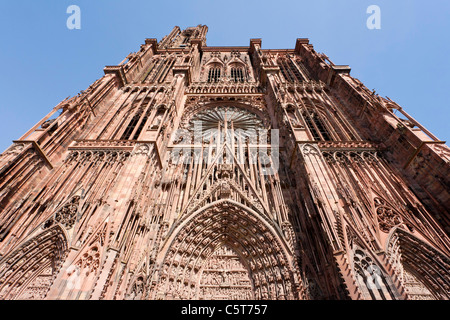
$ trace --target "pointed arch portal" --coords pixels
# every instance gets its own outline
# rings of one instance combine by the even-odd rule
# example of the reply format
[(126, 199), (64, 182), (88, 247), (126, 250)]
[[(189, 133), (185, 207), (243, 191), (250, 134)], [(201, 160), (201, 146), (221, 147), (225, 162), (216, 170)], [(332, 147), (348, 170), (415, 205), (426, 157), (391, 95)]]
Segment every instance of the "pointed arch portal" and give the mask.
[(180, 222), (169, 235), (162, 251), (165, 255), (158, 258), (162, 263), (159, 282), (152, 298), (161, 299), (240, 299), (291, 299), (298, 298), (295, 273), (292, 266), (292, 260), (290, 251), (276, 229), (250, 209), (232, 200), (221, 200), (208, 205), (199, 210), (186, 220)]
[(68, 251), (67, 236), (61, 225), (55, 224), (36, 235), (22, 244), (9, 255), (4, 258), (0, 261), (0, 300), (41, 300), (45, 298), (52, 284), (64, 261)]
[[(396, 227), (390, 234), (386, 247), (387, 252), (391, 263), (401, 278), (402, 270), (406, 271), (406, 279), (402, 279), (408, 293), (409, 299), (431, 299), (450, 300), (450, 280), (449, 276), (450, 264), (450, 260), (448, 256), (409, 232), (398, 227)], [(414, 287), (408, 287), (408, 278), (413, 280)]]

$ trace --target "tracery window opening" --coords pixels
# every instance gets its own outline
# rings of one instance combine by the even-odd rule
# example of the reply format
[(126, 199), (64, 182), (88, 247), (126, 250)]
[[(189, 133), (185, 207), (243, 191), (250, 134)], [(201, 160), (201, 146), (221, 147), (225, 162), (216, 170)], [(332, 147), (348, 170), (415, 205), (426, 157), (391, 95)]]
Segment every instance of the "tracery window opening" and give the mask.
[(143, 78), (142, 80), (143, 82), (147, 80), (147, 79), (150, 75), (154, 69), (160, 61), (159, 62), (159, 58), (157, 58), (156, 61), (153, 62), (149, 68), (147, 72)]
[[(77, 223), (78, 223), (77, 229), (79, 230), (83, 230), (86, 226), (87, 222), (88, 224), (89, 217), (93, 216), (98, 208), (98, 204), (92, 206), (89, 204), (88, 203), (86, 207), (82, 207), (80, 211), (80, 212), (84, 213), (81, 216), (81, 217)], [(82, 239), (78, 239), (78, 243), (80, 240)]]
[(401, 134), (398, 138), (398, 142), (397, 145), (399, 145), (406, 150), (409, 151), (412, 147), (411, 143), (402, 135)]
[(159, 74), (165, 63), (165, 60), (163, 59), (160, 61), (159, 62), (156, 68), (156, 69), (153, 74), (150, 81), (153, 82), (155, 82)]
[[(352, 140), (361, 140), (358, 135), (353, 126), (351, 126), (337, 107), (335, 112), (331, 115), (328, 111), (329, 116), (336, 119), (336, 125), (334, 126), (334, 130), (340, 137)], [(326, 93), (325, 95), (329, 103), (333, 105), (330, 98), (329, 98)]]
[(162, 67), (159, 72), (156, 78), (155, 77), (155, 82), (156, 82), (160, 83), (164, 81), (163, 80), (167, 71), (167, 67), (171, 60), (167, 59), (163, 64)]
[[(202, 111), (193, 116), (189, 122), (192, 130), (195, 129), (195, 124), (201, 124), (203, 141), (209, 141), (213, 138), (227, 139), (225, 141), (233, 141), (235, 136), (239, 136), (244, 141), (248, 139), (250, 143), (257, 143), (256, 139), (258, 138), (259, 130), (265, 129), (264, 128), (262, 121), (254, 114), (238, 107), (230, 106), (220, 106)], [(227, 129), (225, 133), (225, 128)]]
[(293, 81), (293, 77), (292, 79), (291, 76), (286, 69), (286, 67), (282, 61), (279, 62), (280, 70), (283, 76), (286, 81)]
[[(332, 140), (332, 133), (340, 137), (342, 133), (340, 129), (339, 123), (337, 123), (333, 120), (335, 116), (330, 114), (328, 106), (324, 105), (320, 102), (317, 104), (321, 105), (321, 109), (316, 106), (315, 102), (309, 99), (311, 104), (314, 106), (312, 110), (308, 110), (310, 115), (314, 121), (314, 123), (319, 131), (322, 135), (323, 140), (327, 141)], [(333, 125), (329, 124), (333, 121)], [(328, 136), (328, 139), (325, 137)]]
[[(310, 129), (313, 128), (318, 136), (317, 140), (323, 140), (327, 141), (332, 139), (324, 139), (326, 138), (321, 135), (322, 130), (326, 128), (323, 124), (322, 117), (321, 119), (322, 114), (316, 106), (314, 102), (309, 98), (308, 97), (309, 102), (311, 105), (311, 107), (308, 107), (303, 104), (304, 109), (303, 114), (302, 114), (305, 119), (305, 121), (308, 117), (309, 119), (308, 123), (312, 123)], [(319, 122), (320, 124), (317, 123)]]
[[(137, 97), (141, 96), (142, 92), (143, 91), (139, 91), (130, 105), (138, 105), (134, 108), (134, 115), (128, 126), (127, 126), (125, 130), (119, 128), (124, 128), (126, 121), (130, 118), (131, 111), (127, 114), (125, 116), (120, 125), (116, 133), (112, 137), (119, 136), (119, 132), (122, 132), (121, 137), (122, 140), (128, 140), (132, 136), (134, 137), (137, 130), (141, 132), (142, 129), (139, 128), (141, 124), (140, 119), (142, 119), (142, 114), (146, 114), (148, 110), (151, 103), (152, 104), (157, 92), (154, 93), (153, 97), (149, 104), (150, 98), (147, 98), (150, 93), (148, 90), (143, 97), (135, 103)], [(137, 117), (137, 123), (131, 123), (135, 121), (134, 117)], [(127, 135), (129, 138), (125, 139)]]
[(308, 127), (310, 131), (313, 136), (314, 140), (331, 141), (331, 135), (326, 126), (323, 120), (318, 112), (307, 110), (302, 113), (302, 115), (305, 120)]
[(361, 250), (357, 249), (354, 254), (353, 260), (358, 284), (363, 293), (367, 297), (369, 294), (372, 300), (384, 300), (388, 299), (388, 295), (392, 299), (397, 299), (391, 288), (391, 286), (388, 282), (386, 276), (380, 267), (365, 253)]
[(218, 82), (220, 80), (221, 74), (221, 69), (218, 67), (212, 67), (209, 69), (208, 78), (208, 82)]
[[(127, 119), (123, 115), (123, 111), (127, 106), (132, 105), (140, 93), (140, 91), (128, 90), (128, 94), (124, 100), (121, 104), (117, 111), (109, 120), (107, 125), (103, 129), (98, 136), (97, 139), (115, 139), (115, 137), (119, 135), (118, 132), (123, 128), (125, 123)], [(115, 121), (120, 121), (116, 119), (121, 116), (120, 122), (120, 126), (114, 126)], [(107, 133), (113, 125), (116, 129), (112, 132)], [(130, 97), (134, 94), (133, 98), (131, 100), (131, 104), (129, 101)]]
[(304, 79), (302, 75), (301, 74), (298, 69), (292, 61), (293, 60), (289, 59), (288, 62), (290, 69), (293, 73), (295, 77), (298, 81), (303, 81)]
[[(119, 123), (115, 125), (115, 129), (109, 136), (111, 137), (108, 139), (121, 139), (131, 122), (131, 121), (136, 114), (140, 112), (142, 113), (142, 109), (140, 107), (138, 102), (136, 102), (137, 98), (142, 94), (142, 91), (137, 90), (135, 94), (131, 101), (132, 102), (127, 103), (130, 97), (130, 96), (127, 97), (122, 105), (111, 120), (109, 124), (114, 124), (114, 118), (121, 117)], [(128, 112), (123, 115), (123, 109), (128, 108)]]
[(144, 127), (148, 120), (150, 116), (152, 109), (151, 107), (154, 105), (154, 101), (152, 101), (147, 108), (147, 109), (144, 115), (138, 124), (137, 130), (136, 130), (134, 135), (133, 136), (132, 140), (137, 140)]
[(139, 222), (141, 219), (139, 212), (135, 210), (133, 213), (133, 215), (129, 221), (128, 222), (128, 226), (127, 224), (126, 230), (130, 230), (130, 233), (126, 233), (124, 234), (122, 242), (120, 246), (123, 248), (124, 259), (128, 260), (128, 259), (131, 254), (133, 250), (133, 246), (129, 244), (133, 243), (135, 238), (138, 237), (137, 229), (139, 228)]
[(291, 58), (284, 58), (278, 60), (278, 65), (279, 63), (280, 70), (285, 80), (291, 82), (300, 81), (304, 81), (303, 77), (296, 67), (290, 59)]
[(115, 239), (115, 244), (118, 246), (120, 242), (122, 242), (124, 237), (126, 236), (126, 228), (128, 225), (130, 220), (132, 219), (135, 212), (135, 206), (134, 202), (131, 202), (128, 206), (123, 223), (120, 227), (117, 233), (117, 235)]
[(139, 121), (140, 118), (142, 114), (142, 109), (141, 111), (137, 112), (130, 121), (128, 125), (121, 138), (121, 140), (128, 140), (130, 137), (135, 128), (135, 127)]
[[(142, 102), (136, 102), (137, 105), (135, 113), (133, 117), (129, 123), (127, 127), (123, 132), (121, 138), (123, 140), (128, 140), (132, 136), (134, 141), (138, 138), (144, 127), (151, 112), (153, 104), (154, 106), (155, 99), (158, 93), (158, 89), (157, 91), (153, 92), (153, 98), (148, 97), (150, 93), (148, 90), (144, 97), (140, 101)], [(141, 92), (139, 92), (133, 100), (132, 105), (135, 104), (136, 97), (140, 96)], [(119, 128), (124, 126), (125, 121), (123, 120)], [(115, 136), (119, 133), (115, 133), (114, 136)], [(125, 119), (130, 116), (126, 116), (125, 118)], [(144, 114), (144, 117), (141, 116)]]
[(244, 82), (244, 76), (243, 69), (241, 68), (237, 68), (233, 67), (232, 69), (231, 67), (231, 77), (232, 81), (237, 82)]
[[(341, 108), (336, 108), (336, 112), (339, 116), (338, 119), (342, 122), (340, 123), (345, 124), (345, 129), (346, 127), (347, 132), (351, 133), (355, 139), (360, 140), (362, 140), (357, 129), (353, 126), (351, 124), (348, 119), (344, 116), (342, 111)], [(328, 102), (332, 105), (336, 105), (336, 104), (340, 106), (345, 105), (345, 102), (340, 98), (336, 96), (332, 96), (333, 100), (325, 91), (323, 95), (327, 98)], [(358, 100), (360, 96), (358, 94)]]
[(336, 125), (334, 126), (334, 130), (337, 135), (343, 139), (354, 140), (358, 140), (357, 136), (348, 124), (342, 119), (341, 115), (334, 113), (332, 116), (334, 117), (336, 121)]
[(168, 59), (167, 63), (164, 65), (164, 69), (163, 70), (158, 78), (158, 83), (160, 83), (164, 82), (166, 77), (168, 73), (172, 68), (175, 63), (176, 59), (177, 58), (171, 58), (173, 59)]
[(311, 78), (308, 71), (301, 62), (301, 59), (296, 59), (292, 61), (297, 65), (302, 76), (302, 78), (306, 80), (306, 79)]
[(321, 138), (312, 122), (310, 117), (309, 116), (305, 114), (304, 117), (307, 125), (312, 135), (314, 140), (321, 140)]

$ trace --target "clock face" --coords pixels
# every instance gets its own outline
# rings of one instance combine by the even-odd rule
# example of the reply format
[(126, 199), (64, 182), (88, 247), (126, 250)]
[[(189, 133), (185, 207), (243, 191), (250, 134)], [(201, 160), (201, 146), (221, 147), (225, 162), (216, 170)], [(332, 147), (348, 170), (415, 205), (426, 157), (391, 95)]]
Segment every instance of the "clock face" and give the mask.
[(258, 131), (264, 129), (263, 123), (258, 116), (244, 109), (230, 106), (220, 106), (201, 111), (192, 117), (189, 123), (191, 129), (196, 133), (201, 134), (203, 141), (208, 141), (212, 138), (216, 137), (220, 133), (223, 139), (226, 129), (226, 134), (227, 138), (235, 137), (237, 142), (240, 138), (243, 143), (247, 138), (256, 139), (258, 135)]

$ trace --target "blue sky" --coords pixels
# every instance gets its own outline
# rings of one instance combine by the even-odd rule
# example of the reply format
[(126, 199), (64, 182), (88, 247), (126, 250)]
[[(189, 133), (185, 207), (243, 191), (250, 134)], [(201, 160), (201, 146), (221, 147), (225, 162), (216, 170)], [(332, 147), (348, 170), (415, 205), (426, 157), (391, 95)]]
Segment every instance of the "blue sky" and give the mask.
[[(4, 1), (0, 1), (0, 59), (2, 66), (0, 81), (0, 153), (44, 116), (64, 98), (75, 95), (103, 75), (103, 66), (118, 64), (128, 53), (137, 51), (146, 38), (155, 38), (159, 40), (177, 25), (183, 28), (205, 23), (209, 28), (207, 42), (209, 46), (247, 46), (251, 38), (262, 38), (262, 48), (294, 48), (296, 38), (309, 38), (317, 51), (326, 53), (335, 64), (350, 64), (353, 76), (358, 78), (370, 89), (399, 103), (402, 107), (442, 140), (450, 139), (449, 109), (450, 65), (448, 54), (450, 49), (450, 0), (419, 1), (407, 0), (317, 0), (313, 1), (291, 0), (266, 1), (262, 0), (182, 0), (163, 1), (117, 0), (27, 0)], [(67, 7), (74, 4), (81, 8), (81, 30), (70, 30), (66, 27)], [(381, 8), (381, 30), (370, 30), (366, 27), (367, 7), (374, 4)]]

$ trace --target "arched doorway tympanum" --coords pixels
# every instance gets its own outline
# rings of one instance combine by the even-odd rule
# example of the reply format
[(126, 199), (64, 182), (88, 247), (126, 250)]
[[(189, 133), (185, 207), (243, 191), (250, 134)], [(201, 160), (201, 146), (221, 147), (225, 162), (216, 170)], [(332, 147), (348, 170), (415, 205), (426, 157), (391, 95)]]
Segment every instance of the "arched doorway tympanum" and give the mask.
[(232, 200), (220, 200), (204, 207), (179, 223), (169, 235), (159, 259), (162, 264), (157, 285), (153, 292), (153, 299), (205, 299), (209, 300), (222, 299), (291, 299), (298, 298), (296, 279), (293, 271), (291, 253), (273, 225), (262, 218), (256, 213), (243, 205)]

